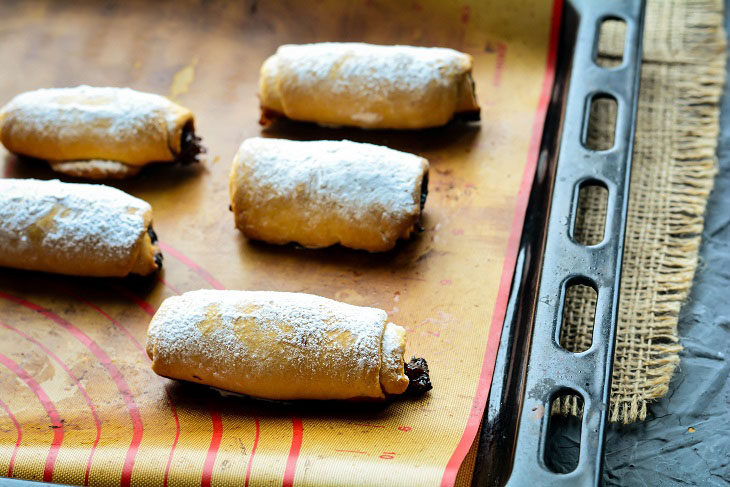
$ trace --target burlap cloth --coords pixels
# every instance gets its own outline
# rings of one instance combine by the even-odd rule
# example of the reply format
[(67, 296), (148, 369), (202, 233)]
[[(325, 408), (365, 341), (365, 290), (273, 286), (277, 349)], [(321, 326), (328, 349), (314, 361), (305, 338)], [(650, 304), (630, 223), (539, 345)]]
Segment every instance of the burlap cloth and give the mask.
[[(677, 331), (679, 311), (690, 290), (697, 265), (705, 209), (716, 171), (715, 153), (718, 134), (719, 102), (725, 79), (725, 38), (723, 26), (723, 4), (721, 0), (650, 0), (647, 5), (640, 93), (620, 296), (620, 308), (610, 407), (610, 421), (627, 423), (646, 419), (648, 403), (666, 394), (670, 380), (680, 361), (678, 353), (682, 350)], [(560, 344), (573, 351), (586, 350), (591, 341), (595, 293), (589, 288), (572, 287), (567, 299)], [(605, 203), (598, 191), (591, 191), (582, 200), (575, 231), (577, 240), (601, 241)], [(613, 24), (600, 39), (599, 56), (605, 63), (614, 64), (621, 57), (622, 37)], [(608, 103), (591, 113), (593, 129), (588, 136), (589, 142), (604, 146), (608, 131), (603, 129), (613, 117), (614, 107)], [(581, 408), (578, 400), (571, 398), (560, 403), (562, 411), (578, 414)]]

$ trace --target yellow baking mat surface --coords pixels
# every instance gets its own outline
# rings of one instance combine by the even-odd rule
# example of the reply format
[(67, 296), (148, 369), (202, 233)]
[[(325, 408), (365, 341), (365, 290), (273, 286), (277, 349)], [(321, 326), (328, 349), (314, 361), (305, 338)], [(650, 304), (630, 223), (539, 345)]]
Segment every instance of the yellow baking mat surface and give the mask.
[[(112, 184), (151, 203), (165, 261), (161, 274), (145, 279), (88, 279), (0, 269), (0, 475), (78, 485), (242, 486), (447, 485), (468, 482), (470, 471), (458, 471), (475, 438), (487, 396), (514, 261), (550, 90), (561, 3), (537, 0), (444, 2), (439, 0), (376, 0), (120, 2), (7, 2), (0, 4), (0, 104), (22, 91), (50, 86), (124, 86), (167, 95), (193, 110), (208, 152), (202, 164), (185, 167), (152, 167), (133, 179)], [(284, 122), (262, 133), (266, 136), (302, 139), (353, 139), (420, 154), (431, 161), (429, 194), (424, 217), (424, 232), (388, 253), (375, 255), (339, 248), (313, 250), (248, 242), (235, 228), (228, 207), (228, 173), (232, 157), (243, 138), (261, 135), (256, 94), (259, 65), (282, 43), (348, 41), (452, 47), (474, 55), (474, 75), (483, 121), (415, 132), (369, 131), (325, 128)], [(198, 288), (216, 288), (307, 292), (388, 311), (390, 319), (408, 329), (408, 351), (428, 359), (435, 388), (424, 397), (379, 404), (333, 403), (278, 403), (223, 396), (208, 388), (156, 377), (143, 350), (149, 319), (164, 298)], [(20, 160), (0, 149), (0, 174), (4, 177), (56, 178), (43, 162)]]

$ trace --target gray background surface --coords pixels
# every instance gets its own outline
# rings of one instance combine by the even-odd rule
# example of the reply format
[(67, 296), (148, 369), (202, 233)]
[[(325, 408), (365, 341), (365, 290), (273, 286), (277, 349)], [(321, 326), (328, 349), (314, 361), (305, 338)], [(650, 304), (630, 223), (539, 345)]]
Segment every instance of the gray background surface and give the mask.
[[(679, 333), (684, 349), (679, 367), (670, 385), (669, 393), (650, 407), (647, 421), (627, 426), (612, 426), (607, 437), (604, 485), (649, 486), (695, 485), (730, 486), (730, 91), (726, 85), (721, 108), (721, 135), (718, 144), (718, 158), (719, 170), (708, 206), (698, 269), (690, 298), (683, 307), (679, 322)], [(730, 31), (729, 17), (730, 1), (726, 1), (725, 28)]]

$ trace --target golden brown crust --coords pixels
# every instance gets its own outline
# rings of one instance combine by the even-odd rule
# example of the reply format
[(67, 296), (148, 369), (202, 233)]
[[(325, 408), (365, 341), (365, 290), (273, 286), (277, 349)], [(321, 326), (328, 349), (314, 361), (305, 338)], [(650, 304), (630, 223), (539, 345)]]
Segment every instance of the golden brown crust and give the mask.
[(480, 112), (480, 107), (476, 98), (475, 85), (470, 69), (462, 78), (459, 84), (457, 99), (458, 100), (455, 109), (455, 115), (467, 113), (472, 114)]
[(376, 46), (358, 43), (323, 43), (300, 46), (283, 46), (262, 65), (259, 82), (259, 94), (262, 110), (260, 123), (265, 126), (280, 117), (329, 125), (338, 125), (377, 129), (418, 129), (443, 125), (452, 119), (458, 113), (470, 113), (472, 118), (479, 108), (471, 75), (472, 56), (452, 50), (436, 48), (415, 48), (407, 46)]
[(404, 393), (408, 387), (409, 383), (409, 379), (404, 372), (404, 356), (406, 344), (406, 332), (404, 328), (392, 323), (387, 323), (384, 331), (381, 349), (380, 383), (384, 393), (387, 395), (398, 395)]
[(339, 244), (351, 248), (380, 252), (392, 249), (399, 239), (409, 237), (420, 218), (423, 183), (428, 173), (428, 161), (424, 158), (379, 146), (342, 141), (324, 141), (300, 142), (277, 139), (252, 138), (243, 142), (232, 164), (229, 182), (231, 205), (237, 227), (249, 238), (280, 244), (295, 242), (308, 248), (319, 248)]
[(183, 132), (186, 126), (192, 128), (193, 114), (187, 109), (161, 96), (136, 91), (124, 88), (81, 87), (38, 90), (18, 95), (0, 110), (0, 140), (9, 151), (21, 155), (50, 161), (52, 168), (69, 175), (94, 179), (127, 177), (136, 173), (134, 169), (126, 166), (141, 167), (152, 162), (173, 162), (182, 149)]
[(150, 231), (152, 224), (152, 215), (150, 210), (145, 216), (145, 232), (141, 237), (135, 253), (135, 257), (132, 262), (132, 266), (129, 273), (144, 276), (148, 275), (160, 269), (159, 259), (158, 255), (161, 255), (161, 251), (156, 241), (154, 243), (150, 236)]
[(22, 179), (0, 179), (0, 265), (23, 269), (84, 276), (121, 277), (131, 274), (147, 275), (159, 269), (159, 249), (151, 239), (149, 231), (152, 219), (152, 208), (145, 202), (111, 187), (100, 185), (78, 184)]
[(136, 175), (143, 168), (140, 166), (134, 166), (114, 161), (91, 160), (79, 161), (54, 161), (48, 160), (50, 166), (54, 171), (74, 177), (88, 179), (122, 179)]
[(149, 325), (146, 352), (152, 360), (152, 368), (158, 375), (205, 384), (224, 390), (268, 399), (379, 400), (405, 392), (410, 381), (404, 372), (405, 329), (386, 321), (387, 315), (383, 310), (349, 305), (310, 294), (271, 292), (200, 290), (169, 298), (164, 301)]
[[(262, 106), (260, 106), (260, 115), (259, 124), (263, 127), (270, 127), (278, 120), (291, 120), (281, 112)], [(459, 111), (454, 113), (453, 120), (463, 121), (464, 122), (477, 121), (481, 120), (481, 108), (477, 107), (478, 108)]]

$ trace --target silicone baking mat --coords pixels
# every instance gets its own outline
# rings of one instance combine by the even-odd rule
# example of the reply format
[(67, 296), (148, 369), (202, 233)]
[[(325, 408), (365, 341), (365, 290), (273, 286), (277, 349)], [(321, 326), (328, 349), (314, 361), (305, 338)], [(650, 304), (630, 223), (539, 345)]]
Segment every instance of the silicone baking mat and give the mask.
[[(112, 184), (151, 203), (165, 261), (162, 274), (145, 279), (87, 279), (0, 269), (0, 475), (81, 485), (452, 485), (474, 440), (486, 400), (529, 188), (537, 158), (544, 114), (550, 93), (561, 2), (529, 1), (295, 1), (237, 2), (8, 2), (0, 4), (0, 103), (27, 89), (81, 84), (123, 86), (167, 95), (193, 110), (208, 153), (203, 164), (186, 167), (153, 167), (134, 179)], [(243, 138), (260, 135), (256, 91), (259, 66), (280, 44), (343, 40), (452, 47), (474, 55), (476, 90), (483, 109), (481, 122), (413, 132), (330, 129), (286, 122), (262, 133), (266, 136), (305, 139), (349, 139), (380, 144), (426, 156), (431, 162), (430, 184), (423, 233), (388, 253), (375, 255), (341, 248), (310, 250), (248, 242), (236, 231), (228, 205), (227, 179), (231, 159)], [(408, 353), (428, 358), (434, 389), (423, 398), (376, 404), (332, 403), (277, 403), (222, 396), (208, 388), (161, 379), (152, 373), (143, 348), (149, 318), (165, 297), (200, 288), (302, 291), (387, 310), (391, 320), (408, 328)], [(56, 178), (43, 163), (19, 160), (2, 151), (0, 173), (5, 177)], [(469, 480), (467, 467), (457, 481)]]

